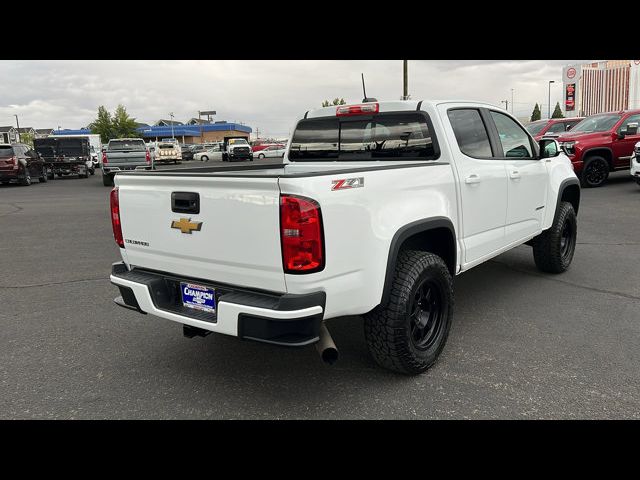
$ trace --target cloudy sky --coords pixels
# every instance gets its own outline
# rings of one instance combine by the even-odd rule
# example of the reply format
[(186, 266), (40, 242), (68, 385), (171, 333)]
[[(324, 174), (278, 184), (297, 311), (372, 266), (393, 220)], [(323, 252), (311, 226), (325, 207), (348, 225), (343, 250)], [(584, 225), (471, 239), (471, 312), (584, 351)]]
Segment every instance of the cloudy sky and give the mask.
[[(298, 115), (321, 105), (322, 100), (343, 96), (348, 103), (362, 100), (361, 73), (365, 74), (367, 94), (380, 100), (397, 100), (402, 94), (402, 61), (227, 61), (59, 61), (0, 61), (0, 126), (15, 125), (14, 113), (19, 116), (20, 125), (38, 128), (81, 128), (95, 119), (98, 106), (103, 105), (111, 111), (122, 102), (131, 116), (142, 122), (151, 124), (173, 112), (176, 120), (184, 121), (197, 116), (197, 110), (217, 110), (216, 120), (238, 121), (260, 130), (260, 135), (280, 137), (287, 136)], [(562, 97), (562, 65), (588, 62), (580, 60), (526, 61), (413, 61), (409, 62), (409, 92), (412, 99), (448, 98), (481, 100), (503, 106), (500, 101), (510, 99), (513, 88), (514, 114), (519, 117), (529, 116), (536, 101), (546, 110), (549, 79), (557, 82), (551, 86), (552, 108)]]

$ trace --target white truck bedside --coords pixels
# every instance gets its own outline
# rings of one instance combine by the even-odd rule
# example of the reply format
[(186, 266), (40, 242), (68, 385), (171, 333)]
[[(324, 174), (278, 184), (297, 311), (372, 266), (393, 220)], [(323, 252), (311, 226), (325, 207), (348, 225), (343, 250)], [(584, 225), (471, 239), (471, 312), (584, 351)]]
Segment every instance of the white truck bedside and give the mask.
[(113, 264), (110, 281), (121, 290), (116, 302), (123, 307), (181, 323), (187, 337), (215, 332), (284, 346), (316, 345), (325, 360), (336, 361), (337, 351), (324, 322), (351, 315), (363, 315), (367, 345), (373, 358), (382, 366), (408, 375), (423, 372), (433, 365), (445, 345), (453, 317), (453, 277), (524, 242), (532, 247), (535, 264), (544, 272), (561, 273), (570, 266), (576, 243), (580, 187), (570, 162), (553, 138), (536, 142), (511, 114), (490, 104), (462, 101), (389, 101), (337, 106), (308, 111), (297, 122), (282, 163), (118, 173), (111, 195), (111, 219), (123, 261)]

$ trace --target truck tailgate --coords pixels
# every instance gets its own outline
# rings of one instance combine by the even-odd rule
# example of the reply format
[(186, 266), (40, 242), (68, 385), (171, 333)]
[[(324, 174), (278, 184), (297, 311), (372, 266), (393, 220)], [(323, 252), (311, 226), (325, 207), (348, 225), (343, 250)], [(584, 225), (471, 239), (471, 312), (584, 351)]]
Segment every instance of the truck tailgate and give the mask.
[(146, 160), (146, 151), (134, 150), (119, 150), (115, 151), (107, 151), (107, 165), (111, 164), (115, 165), (136, 164), (145, 164)]
[[(131, 265), (215, 282), (286, 293), (282, 261), (279, 228), (279, 187), (277, 178), (191, 177), (118, 174), (114, 180), (119, 192), (121, 219), (127, 262)], [(199, 194), (200, 213), (177, 213), (172, 211), (172, 192), (187, 192)], [(178, 228), (172, 228), (172, 222), (195, 223), (201, 222), (200, 229), (185, 234)]]

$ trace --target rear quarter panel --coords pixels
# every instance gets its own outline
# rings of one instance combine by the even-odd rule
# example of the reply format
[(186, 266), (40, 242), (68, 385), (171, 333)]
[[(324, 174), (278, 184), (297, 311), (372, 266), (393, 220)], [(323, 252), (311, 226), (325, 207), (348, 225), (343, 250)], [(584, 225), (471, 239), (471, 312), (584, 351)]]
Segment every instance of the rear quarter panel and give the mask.
[[(309, 197), (317, 201), (321, 206), (324, 229), (325, 253), (325, 268), (321, 272), (305, 275), (285, 275), (287, 291), (291, 293), (306, 293), (324, 290), (327, 294), (325, 318), (366, 313), (378, 305), (381, 300), (391, 242), (395, 234), (404, 226), (417, 220), (439, 217), (448, 217), (457, 229), (456, 195), (451, 164), (426, 163), (408, 168), (402, 168), (295, 178), (285, 177), (280, 179), (281, 194), (294, 194)], [(332, 191), (332, 181), (356, 177), (364, 177), (364, 187)], [(447, 162), (448, 158), (444, 152), (438, 162)]]

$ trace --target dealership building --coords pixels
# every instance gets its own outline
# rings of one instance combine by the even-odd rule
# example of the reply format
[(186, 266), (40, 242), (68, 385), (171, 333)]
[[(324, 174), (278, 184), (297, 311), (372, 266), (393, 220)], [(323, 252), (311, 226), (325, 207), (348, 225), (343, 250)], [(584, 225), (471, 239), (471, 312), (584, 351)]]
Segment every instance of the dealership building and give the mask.
[(604, 61), (578, 65), (568, 65), (563, 68), (563, 96), (565, 115), (568, 117), (587, 116), (599, 113), (631, 109), (640, 109), (640, 60), (617, 60), (615, 61)]
[[(138, 133), (147, 141), (158, 141), (164, 138), (175, 138), (182, 143), (191, 144), (223, 141), (225, 137), (246, 137), (248, 141), (253, 128), (241, 124), (225, 122), (215, 122), (217, 123), (196, 125), (182, 124), (170, 126), (160, 125), (149, 126), (145, 125), (137, 128)], [(52, 134), (59, 135), (79, 135), (92, 133), (89, 129), (80, 129), (78, 130), (55, 130)]]

